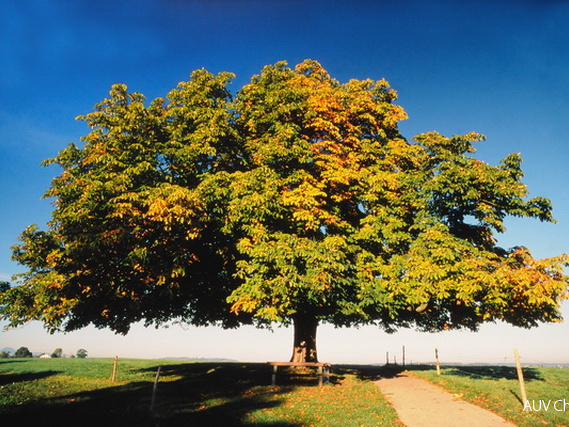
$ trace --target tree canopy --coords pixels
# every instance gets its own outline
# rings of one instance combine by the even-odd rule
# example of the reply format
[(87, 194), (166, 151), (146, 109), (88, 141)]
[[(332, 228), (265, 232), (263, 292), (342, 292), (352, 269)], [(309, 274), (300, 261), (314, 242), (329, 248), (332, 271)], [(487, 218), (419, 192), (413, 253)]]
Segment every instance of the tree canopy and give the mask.
[(457, 328), (476, 329), (482, 322), (501, 320), (523, 328), (561, 319), (559, 304), (567, 296), (566, 255), (536, 260), (526, 247), (500, 248), (494, 235), (505, 231), (504, 218), (514, 216), (553, 221), (551, 202), (543, 197), (528, 198), (519, 154), (510, 154), (495, 167), (474, 158), (474, 144), (486, 138), (477, 132), (447, 137), (432, 131), (405, 140), (397, 126), (407, 115), (395, 102), (397, 95), (385, 80), (351, 80), (343, 84), (330, 77), (319, 63), (308, 60), (290, 69), (284, 61), (266, 67), (233, 97), (227, 88), (234, 75), (196, 70), (165, 97), (147, 103), (143, 94), (129, 92), (124, 84), (113, 85), (109, 97), (96, 105), (93, 112), (80, 117), (91, 129), (79, 146), (73, 143), (44, 164), (57, 164), (62, 170), (46, 193), (55, 206), (46, 231), (30, 226), (13, 249), (13, 259), (27, 267), (14, 286), (0, 293), (0, 314), (11, 326), (38, 319), (50, 330), (73, 330), (92, 324), (126, 334), (131, 324), (142, 320), (148, 325), (178, 320), (197, 325), (216, 324), (229, 328), (243, 324), (294, 323), (298, 332), (294, 346), (309, 348), (305, 358), (315, 360), (315, 331), (319, 321), (341, 326), (376, 324), (389, 331), (412, 326), (428, 331)]
[(14, 354), (14, 358), (29, 358), (33, 357), (33, 355), (29, 350), (27, 347), (19, 347)]

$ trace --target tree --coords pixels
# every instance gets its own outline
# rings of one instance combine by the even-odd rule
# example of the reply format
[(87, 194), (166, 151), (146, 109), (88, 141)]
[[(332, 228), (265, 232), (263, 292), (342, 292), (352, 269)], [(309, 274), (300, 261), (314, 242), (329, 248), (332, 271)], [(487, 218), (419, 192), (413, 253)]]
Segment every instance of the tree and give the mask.
[(83, 349), (79, 349), (76, 354), (77, 358), (86, 358), (87, 356), (87, 350)]
[(6, 351), (0, 351), (0, 359), (10, 358), (10, 353)]
[(214, 324), (230, 327), (251, 323), (264, 327), (276, 322), (295, 325), (293, 360), (316, 360), (316, 329), (324, 321), (339, 326), (375, 324), (389, 331), (414, 326), (422, 330), (465, 328), (475, 330), (483, 322), (501, 320), (527, 328), (544, 321), (561, 321), (559, 303), (567, 296), (566, 255), (537, 260), (526, 247), (502, 249), (493, 236), (504, 231), (503, 219), (509, 215), (553, 221), (551, 203), (545, 198), (527, 198), (519, 154), (510, 154), (496, 167), (473, 158), (474, 144), (485, 138), (477, 133), (447, 137), (431, 131), (407, 141), (398, 131), (398, 122), (406, 118), (403, 108), (395, 104), (396, 94), (386, 81), (352, 80), (340, 85), (317, 62), (308, 60), (291, 69), (283, 62), (266, 67), (232, 98), (227, 88), (233, 75), (199, 70), (167, 95), (146, 105), (144, 95), (128, 92), (125, 85), (113, 85), (109, 98), (96, 105), (93, 113), (78, 117), (92, 128), (80, 147), (72, 144), (44, 164), (63, 168), (45, 195), (54, 198), (54, 213), (45, 232), (32, 225), (21, 234), (21, 243), (13, 247), (13, 258), (28, 269), (16, 278), (20, 284), (0, 293), (0, 315), (14, 326), (37, 318), (51, 331), (74, 330), (90, 324), (125, 334), (133, 322), (158, 325), (175, 319), (197, 325)]
[(32, 354), (27, 347), (21, 347), (17, 349), (14, 355), (15, 358), (30, 358), (33, 356)]
[(52, 354), (51, 357), (54, 358), (61, 358), (62, 356), (62, 349), (60, 348), (56, 348)]

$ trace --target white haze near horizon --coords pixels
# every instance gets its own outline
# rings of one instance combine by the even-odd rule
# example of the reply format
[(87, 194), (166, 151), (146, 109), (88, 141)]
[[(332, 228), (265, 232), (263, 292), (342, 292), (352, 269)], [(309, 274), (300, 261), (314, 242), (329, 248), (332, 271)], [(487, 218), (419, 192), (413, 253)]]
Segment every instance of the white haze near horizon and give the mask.
[[(517, 347), (525, 364), (569, 364), (569, 350), (566, 343), (567, 323), (547, 324), (531, 329), (516, 328), (505, 324), (487, 324), (482, 326), (478, 332), (462, 331), (445, 331), (433, 333), (423, 333), (408, 329), (402, 329), (390, 335), (371, 325), (358, 328), (338, 328), (324, 324), (318, 328), (318, 354), (321, 361), (339, 364), (384, 364), (388, 354), (390, 363), (402, 363), (403, 345), (407, 363), (432, 363), (434, 359), (434, 348), (438, 349), (442, 363), (513, 363), (513, 349)], [(17, 334), (0, 334), (0, 348), (25, 346), (35, 353), (50, 353), (56, 348), (62, 348), (65, 355), (75, 354), (79, 348), (87, 349), (89, 357), (109, 357), (155, 359), (168, 358), (213, 359), (226, 359), (246, 362), (287, 361), (292, 351), (292, 328), (276, 327), (271, 331), (247, 326), (229, 330), (213, 327), (194, 327), (175, 325), (158, 328), (135, 325), (126, 336), (117, 335), (108, 330), (98, 330), (92, 327), (68, 333), (47, 334), (39, 322), (33, 322), (17, 329)], [(569, 317), (569, 304), (564, 304), (564, 316)]]

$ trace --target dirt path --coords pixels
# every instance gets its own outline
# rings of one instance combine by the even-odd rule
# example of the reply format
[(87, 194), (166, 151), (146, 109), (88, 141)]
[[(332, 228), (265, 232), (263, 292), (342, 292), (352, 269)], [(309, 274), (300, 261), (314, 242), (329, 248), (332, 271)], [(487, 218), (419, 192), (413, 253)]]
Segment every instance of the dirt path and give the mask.
[(516, 427), (512, 423), (505, 420), (499, 416), (475, 405), (456, 398), (452, 394), (441, 389), (422, 379), (402, 373), (394, 377), (381, 379), (376, 382), (384, 395), (397, 412), (402, 422), (409, 427), (483, 427), (506, 426)]

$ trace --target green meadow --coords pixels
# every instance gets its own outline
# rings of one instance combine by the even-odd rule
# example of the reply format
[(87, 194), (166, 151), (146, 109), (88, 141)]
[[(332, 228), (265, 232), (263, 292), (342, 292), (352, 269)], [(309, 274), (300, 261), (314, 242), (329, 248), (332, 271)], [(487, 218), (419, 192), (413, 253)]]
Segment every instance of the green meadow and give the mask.
[[(179, 426), (235, 426), (239, 425), (284, 426), (397, 426), (402, 424), (373, 381), (381, 375), (396, 375), (402, 368), (395, 367), (333, 366), (331, 382), (319, 388), (313, 372), (294, 372), (279, 377), (277, 386), (270, 385), (271, 370), (266, 364), (161, 360), (119, 359), (116, 382), (111, 382), (113, 359), (2, 359), (0, 363), (0, 418), (4, 425), (24, 425)], [(412, 374), (438, 384), (461, 398), (493, 411), (521, 426), (569, 426), (569, 369), (551, 368), (523, 368), (528, 398), (534, 402), (564, 399), (568, 402), (567, 411), (556, 411), (551, 405), (547, 411), (523, 411), (515, 368), (498, 366), (471, 367), (465, 366), (443, 368), (441, 377), (429, 366), (407, 367)], [(154, 382), (159, 365), (162, 371), (156, 389), (154, 406), (151, 410)]]
[[(377, 387), (359, 371), (346, 369), (336, 370), (328, 384), (318, 388), (315, 376), (294, 374), (280, 377), (278, 386), (270, 386), (271, 372), (267, 364), (219, 363), (196, 363), (167, 360), (147, 360), (119, 359), (116, 382), (111, 382), (113, 359), (7, 359), (0, 361), (0, 418), (5, 426), (17, 422), (21, 425), (96, 425), (176, 426), (180, 425), (205, 426), (261, 425), (282, 426), (341, 426), (350, 425), (395, 426), (400, 425), (395, 412), (384, 399)], [(153, 386), (158, 366), (162, 368), (157, 388), (154, 410), (150, 410)]]

